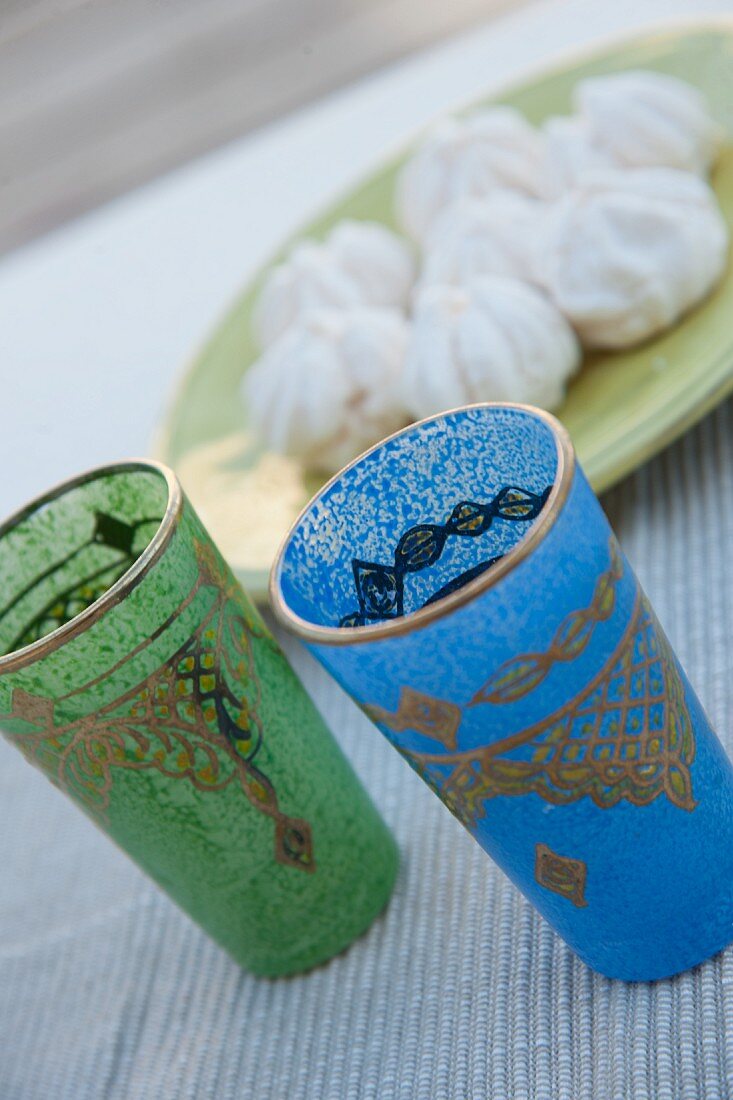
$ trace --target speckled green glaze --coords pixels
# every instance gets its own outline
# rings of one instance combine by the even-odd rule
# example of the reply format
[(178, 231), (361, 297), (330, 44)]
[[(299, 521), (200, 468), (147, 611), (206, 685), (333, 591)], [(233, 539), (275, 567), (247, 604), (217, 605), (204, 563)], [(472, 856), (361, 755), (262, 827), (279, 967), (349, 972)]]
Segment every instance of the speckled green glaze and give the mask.
[(21, 751), (84, 809), (164, 890), (248, 970), (272, 977), (308, 969), (343, 949), (370, 924), (389, 899), (397, 868), (397, 850), (389, 833), (266, 627), (222, 560), (170, 472), (151, 464), (129, 463), (96, 471), (49, 494), (0, 528), (0, 728)]

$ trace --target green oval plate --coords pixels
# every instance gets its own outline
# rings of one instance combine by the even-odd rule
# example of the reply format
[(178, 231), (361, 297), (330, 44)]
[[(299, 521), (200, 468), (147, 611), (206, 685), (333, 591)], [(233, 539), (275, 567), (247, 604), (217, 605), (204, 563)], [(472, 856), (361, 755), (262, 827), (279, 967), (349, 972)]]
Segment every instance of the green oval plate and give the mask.
[[(268, 571), (278, 543), (304, 503), (320, 485), (290, 460), (262, 451), (243, 429), (245, 414), (238, 394), (242, 376), (257, 354), (250, 327), (251, 309), (268, 264), (244, 291), (185, 376), (162, 427), (158, 451), (163, 460), (174, 466), (210, 531), (253, 596), (265, 595)], [(588, 356), (558, 415), (568, 428), (582, 464), (597, 492), (609, 487), (680, 435), (733, 389), (733, 274), (730, 270), (715, 294), (664, 336), (629, 352)], [(728, 134), (733, 132), (733, 23), (714, 23), (692, 29), (664, 31), (614, 45), (538, 77), (490, 101), (513, 105), (535, 124), (550, 115), (569, 113), (571, 89), (579, 78), (632, 68), (654, 69), (676, 75), (702, 88)], [(333, 224), (346, 217), (377, 220), (394, 227), (392, 200), (395, 175), (409, 152), (407, 148), (296, 234), (321, 238)], [(713, 183), (728, 222), (733, 222), (733, 149), (728, 149), (716, 167)], [(271, 259), (274, 264), (288, 243)]]

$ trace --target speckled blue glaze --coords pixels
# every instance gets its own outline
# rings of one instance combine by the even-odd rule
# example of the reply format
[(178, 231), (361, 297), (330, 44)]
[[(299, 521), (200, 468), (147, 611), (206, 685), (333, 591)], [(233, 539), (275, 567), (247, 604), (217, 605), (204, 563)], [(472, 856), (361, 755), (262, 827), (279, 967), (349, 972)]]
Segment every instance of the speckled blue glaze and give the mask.
[[(358, 460), (316, 498), (292, 530), (274, 570), (272, 590), (277, 613), (362, 707), (552, 925), (591, 967), (610, 977), (646, 981), (688, 969), (733, 940), (733, 770), (614, 538), (599, 504), (551, 417), (514, 406), (482, 406), (453, 412), (408, 429)], [(388, 592), (372, 619), (365, 620), (352, 561), (392, 566), (400, 539), (415, 525), (444, 532), (457, 503), (491, 501), (508, 485), (536, 497), (554, 484), (553, 495), (530, 522), (494, 518), (482, 534), (445, 536), (439, 557), (404, 573), (403, 616), (395, 615)], [(510, 557), (453, 595), (419, 611), (436, 591), (481, 562), (511, 551)], [(355, 607), (361, 612), (361, 627), (337, 627)]]
[[(418, 447), (413, 433), (399, 434), (346, 471), (312, 502), (293, 534), (282, 573), (283, 597), (295, 614), (323, 626), (333, 626), (358, 605), (351, 559), (390, 563), (401, 536), (414, 524), (441, 523), (460, 500), (489, 501), (505, 484), (518, 484), (538, 494), (554, 481), (557, 462), (556, 445), (551, 431), (536, 432), (535, 421), (504, 410), (488, 423), (472, 411), (457, 419), (428, 421), (421, 429)], [(524, 523), (496, 522), (485, 539), (452, 538), (434, 567), (412, 573), (405, 585), (405, 614), (417, 609), (448, 580), (481, 559), (482, 553), (506, 553), (525, 533)], [(476, 432), (481, 437), (481, 449), (476, 453)]]

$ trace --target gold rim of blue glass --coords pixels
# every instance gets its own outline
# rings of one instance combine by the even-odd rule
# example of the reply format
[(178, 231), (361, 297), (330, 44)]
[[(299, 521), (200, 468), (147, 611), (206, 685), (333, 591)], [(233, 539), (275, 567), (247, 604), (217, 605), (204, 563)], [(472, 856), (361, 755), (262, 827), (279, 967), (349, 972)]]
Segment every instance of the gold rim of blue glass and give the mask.
[(163, 476), (167, 489), (167, 501), (165, 510), (158, 527), (145, 548), (130, 567), (95, 601), (77, 615), (36, 641), (10, 653), (0, 655), (0, 674), (23, 667), (44, 656), (87, 629), (113, 607), (120, 603), (137, 585), (165, 550), (176, 527), (183, 509), (183, 493), (176, 474), (163, 463), (150, 459), (129, 459), (92, 468), (70, 479), (64, 480), (27, 504), (0, 523), (0, 539), (44, 506), (62, 497), (71, 491), (100, 477), (127, 472), (152, 472)]
[[(552, 414), (528, 404), (502, 402), (489, 402), (472, 404), (451, 409), (415, 422), (391, 434), (344, 466), (306, 504), (280, 544), (269, 576), (269, 598), (275, 616), (282, 625), (305, 641), (334, 646), (359, 644), (411, 633), (474, 599), (504, 577), (533, 551), (552, 527), (567, 498), (575, 470), (575, 452), (568, 432)], [(289, 545), (304, 518), (341, 478), (365, 459), (396, 438), (418, 431), (425, 425), (471, 410), (489, 411), (506, 409), (517, 410), (543, 422), (551, 431), (556, 444), (557, 466), (552, 489), (540, 514), (530, 528), (506, 554), (488, 570), (453, 592), (409, 614), (370, 625), (353, 627), (325, 626), (310, 622), (295, 613), (283, 598), (281, 581), (284, 558)]]

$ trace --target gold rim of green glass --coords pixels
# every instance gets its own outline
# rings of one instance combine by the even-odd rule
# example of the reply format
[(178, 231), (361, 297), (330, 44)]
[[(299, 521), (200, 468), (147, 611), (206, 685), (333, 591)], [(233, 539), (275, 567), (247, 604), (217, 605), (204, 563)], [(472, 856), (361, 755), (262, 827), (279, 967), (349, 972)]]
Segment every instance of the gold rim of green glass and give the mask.
[(165, 479), (168, 493), (166, 508), (156, 531), (138, 558), (96, 601), (62, 625), (30, 644), (6, 654), (0, 654), (0, 674), (19, 669), (45, 656), (90, 627), (112, 608), (117, 605), (136, 587), (165, 550), (179, 521), (183, 506), (183, 493), (177, 477), (166, 464), (150, 459), (130, 459), (93, 468), (58, 484), (21, 508), (0, 524), (0, 540), (41, 508), (62, 497), (72, 490), (106, 475), (137, 471), (157, 473)]

